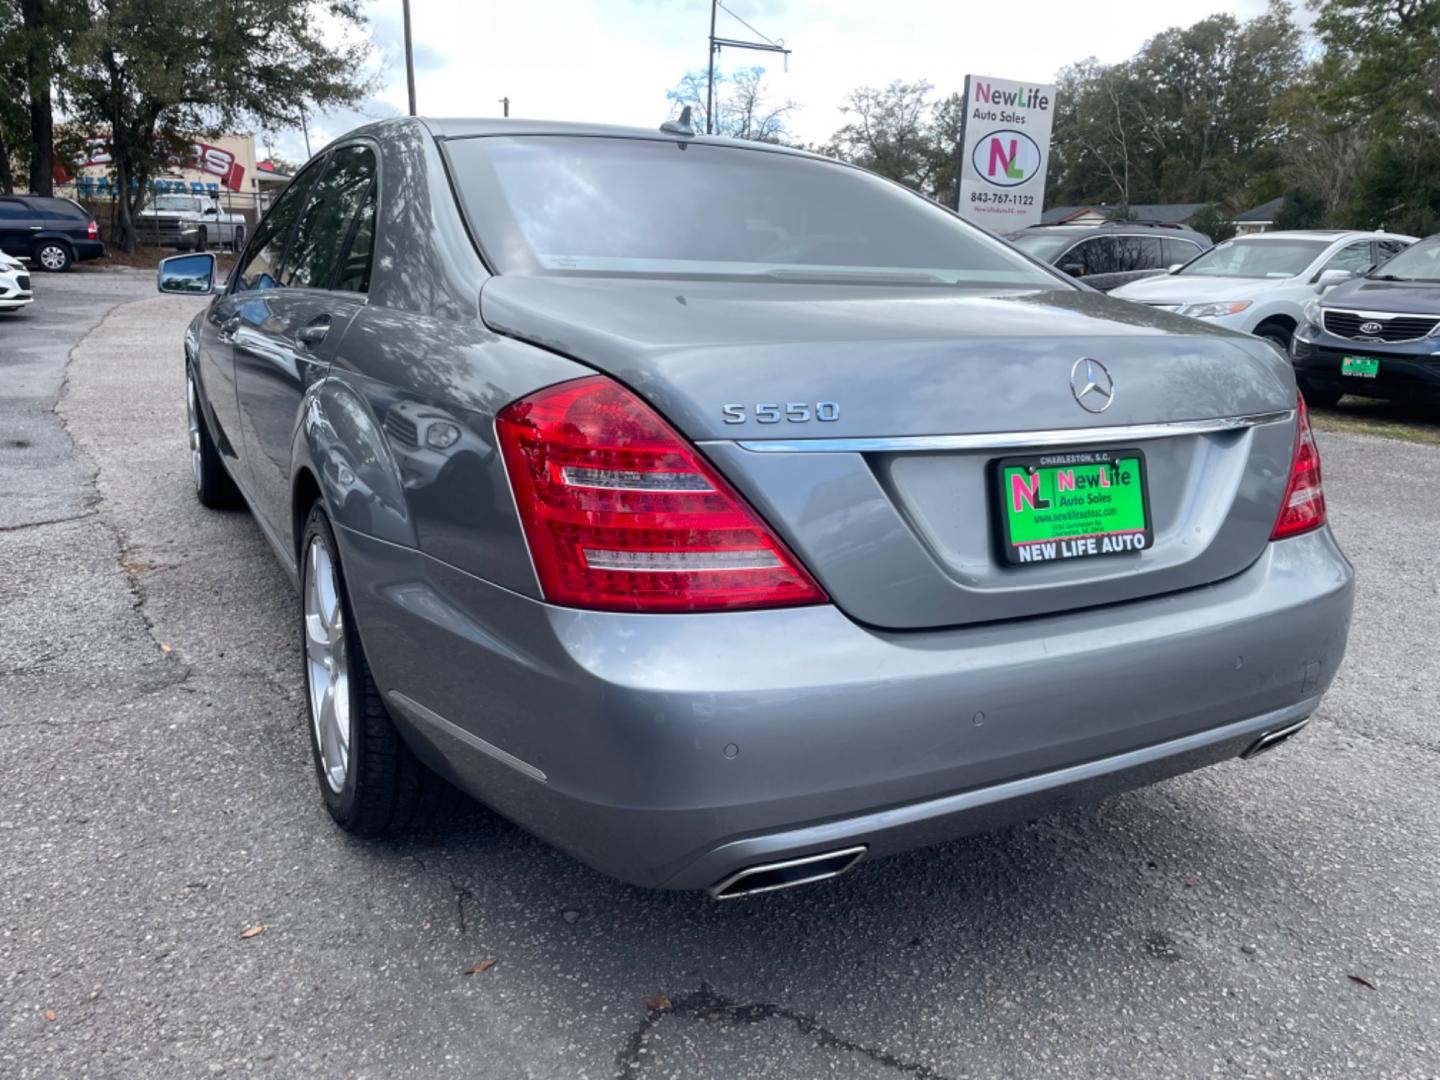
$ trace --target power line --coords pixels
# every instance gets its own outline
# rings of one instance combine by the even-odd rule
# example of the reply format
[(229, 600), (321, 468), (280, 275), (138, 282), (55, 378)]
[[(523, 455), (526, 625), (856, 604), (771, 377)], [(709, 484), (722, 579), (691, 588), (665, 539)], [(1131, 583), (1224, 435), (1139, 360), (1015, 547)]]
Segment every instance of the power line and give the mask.
[[(715, 57), (722, 47), (728, 47), (779, 53), (783, 55), (788, 71), (788, 57), (792, 50), (784, 46), (783, 39), (769, 39), (718, 0), (712, 0), (712, 7), (710, 24), (708, 70), (706, 100), (706, 134), (712, 134), (714, 129), (714, 110), (713, 105), (715, 74)], [(760, 38), (759, 42), (717, 37), (715, 33), (717, 10), (723, 10)]]
[(783, 47), (783, 39), (779, 41), (773, 40), (769, 38), (744, 19), (727, 7), (724, 3), (717, 0), (717, 6), (739, 22), (757, 36), (769, 44)]

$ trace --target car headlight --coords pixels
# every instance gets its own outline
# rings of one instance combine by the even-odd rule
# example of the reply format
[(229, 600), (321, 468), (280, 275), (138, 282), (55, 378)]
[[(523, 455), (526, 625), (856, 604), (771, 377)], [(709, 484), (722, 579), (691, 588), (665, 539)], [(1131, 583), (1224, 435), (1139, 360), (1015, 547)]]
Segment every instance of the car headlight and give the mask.
[(1314, 326), (1319, 327), (1323, 326), (1323, 315), (1318, 296), (1306, 302), (1303, 309), (1303, 314), (1308, 323)]
[(1179, 313), (1187, 316), (1201, 318), (1217, 318), (1236, 314), (1242, 312), (1252, 306), (1252, 301), (1231, 301), (1229, 302), (1214, 302), (1193, 304), (1183, 307)]

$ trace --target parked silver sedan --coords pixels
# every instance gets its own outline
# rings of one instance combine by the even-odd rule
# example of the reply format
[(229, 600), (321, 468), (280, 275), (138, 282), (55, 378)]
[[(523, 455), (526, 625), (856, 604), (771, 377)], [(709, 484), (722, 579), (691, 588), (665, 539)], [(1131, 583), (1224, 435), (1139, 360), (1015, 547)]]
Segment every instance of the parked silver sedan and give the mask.
[(318, 788), (339, 827), (369, 836), (414, 827), (458, 787), (577, 857), (630, 882), (737, 896), (832, 876), (870, 859), (1262, 750), (1291, 737), (1316, 709), (1343, 656), (1351, 607), (1352, 572), (1327, 527), (1319, 458), (1289, 364), (1265, 341), (1082, 290), (924, 199), (862, 170), (790, 149), (666, 132), (518, 122), (397, 120), (362, 127), (319, 154), (276, 201), (222, 287), (207, 253), (167, 260), (160, 288), (214, 293), (183, 342), (195, 485), (207, 506), (244, 500), (300, 589), (295, 656), (307, 690)]

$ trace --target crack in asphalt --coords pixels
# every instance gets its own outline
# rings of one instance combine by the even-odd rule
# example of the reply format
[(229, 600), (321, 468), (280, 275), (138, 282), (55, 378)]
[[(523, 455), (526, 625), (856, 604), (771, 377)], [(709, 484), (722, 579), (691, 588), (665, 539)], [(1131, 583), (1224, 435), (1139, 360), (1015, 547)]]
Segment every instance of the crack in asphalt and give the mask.
[(469, 929), (466, 911), (466, 903), (475, 899), (473, 891), (459, 882), (454, 875), (444, 871), (430, 869), (420, 856), (410, 856), (424, 875), (438, 879), (448, 884), (454, 896), (456, 925), (459, 934), (466, 935)]
[(98, 510), (93, 509), (76, 515), (30, 522), (25, 522), (9, 525), (0, 525), (0, 533), (13, 533), (46, 526), (75, 522), (98, 516)]
[(890, 1052), (850, 1040), (833, 1032), (811, 1016), (773, 1003), (738, 1003), (717, 994), (708, 983), (703, 983), (696, 992), (668, 1001), (668, 1007), (648, 1007), (646, 1015), (616, 1055), (617, 1080), (637, 1080), (646, 1063), (641, 1059), (646, 1038), (663, 1016), (670, 1015), (736, 1027), (778, 1019), (790, 1022), (804, 1035), (812, 1039), (818, 1047), (858, 1054), (878, 1064), (921, 1080), (950, 1080), (946, 1076), (922, 1063), (903, 1059)]

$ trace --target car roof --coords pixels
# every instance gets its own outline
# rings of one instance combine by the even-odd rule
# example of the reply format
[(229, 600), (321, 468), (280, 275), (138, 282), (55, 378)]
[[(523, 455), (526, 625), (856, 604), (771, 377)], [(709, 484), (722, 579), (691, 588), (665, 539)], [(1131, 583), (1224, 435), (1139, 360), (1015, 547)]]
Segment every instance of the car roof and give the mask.
[(1110, 230), (1122, 230), (1128, 228), (1163, 231), (1161, 233), (1185, 232), (1196, 233), (1192, 226), (1176, 223), (1172, 223), (1145, 221), (1108, 221), (1104, 222), (1074, 223), (1057, 223), (1030, 226), (1013, 235), (1046, 234), (1050, 233), (1068, 235), (1087, 231)]
[(1383, 237), (1412, 241), (1416, 238), (1403, 234), (1391, 233), (1384, 230), (1360, 230), (1315, 229), (1311, 230), (1289, 230), (1254, 233), (1236, 237), (1232, 239), (1249, 241), (1258, 240), (1281, 240), (1295, 238), (1338, 241), (1343, 240)]
[(496, 118), (492, 117), (452, 118), (418, 117), (436, 138), (447, 139), (503, 135), (509, 136), (528, 135), (579, 136), (642, 139), (681, 142), (693, 142), (783, 153), (798, 156), (829, 160), (811, 152), (777, 144), (702, 134), (688, 136), (662, 131), (658, 124), (652, 128), (563, 121), (530, 120), (521, 118)]

